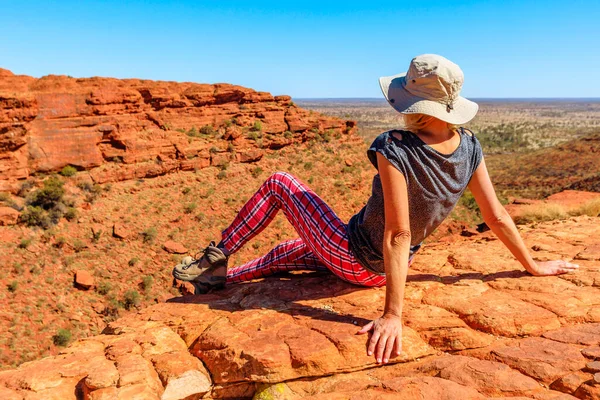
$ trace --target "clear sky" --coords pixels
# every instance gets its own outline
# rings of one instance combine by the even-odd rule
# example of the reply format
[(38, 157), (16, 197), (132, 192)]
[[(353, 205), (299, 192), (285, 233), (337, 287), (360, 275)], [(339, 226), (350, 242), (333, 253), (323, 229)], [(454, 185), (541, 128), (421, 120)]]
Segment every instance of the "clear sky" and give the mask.
[(466, 76), (463, 96), (471, 97), (600, 97), (600, 0), (591, 0), (415, 1), (264, 1), (260, 0), (244, 1), (76, 1), (66, 0), (54, 1), (0, 0), (2, 31), (0, 35), (0, 66), (16, 73), (39, 77), (48, 74), (63, 74), (78, 77), (99, 76), (126, 77), (211, 83), (227, 82), (294, 97), (382, 97), (376, 78), (405, 71), (412, 57), (425, 53), (441, 54), (460, 65)]

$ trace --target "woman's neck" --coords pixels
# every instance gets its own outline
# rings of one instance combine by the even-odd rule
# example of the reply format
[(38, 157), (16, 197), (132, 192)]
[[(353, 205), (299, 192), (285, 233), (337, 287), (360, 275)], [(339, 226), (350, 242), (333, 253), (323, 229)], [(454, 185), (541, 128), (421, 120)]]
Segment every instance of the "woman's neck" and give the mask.
[(419, 130), (417, 133), (421, 136), (426, 137), (435, 141), (444, 141), (449, 139), (454, 136), (454, 132), (450, 129), (445, 121), (438, 120), (434, 120), (424, 128)]

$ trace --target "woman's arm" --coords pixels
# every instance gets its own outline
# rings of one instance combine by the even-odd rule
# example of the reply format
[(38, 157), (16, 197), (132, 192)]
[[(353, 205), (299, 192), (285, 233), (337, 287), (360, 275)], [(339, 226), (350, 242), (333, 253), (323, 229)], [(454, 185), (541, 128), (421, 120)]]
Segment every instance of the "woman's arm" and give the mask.
[(512, 219), (506, 210), (498, 200), (487, 170), (484, 159), (482, 159), (468, 185), (481, 211), (483, 219), (493, 232), (505, 245), (529, 273), (536, 276), (562, 274), (578, 269), (578, 265), (566, 262), (561, 260), (542, 262), (538, 262), (534, 261), (526, 247)]
[(411, 238), (409, 219), (407, 186), (404, 175), (378, 152), (377, 157), (378, 168), (383, 190), (385, 219), (383, 253), (386, 276), (386, 294), (384, 315), (364, 326), (358, 333), (366, 333), (373, 328), (373, 332), (368, 347), (368, 354), (372, 355), (375, 351), (375, 357), (378, 363), (387, 363), (392, 353), (399, 355), (401, 351), (402, 331), (402, 320), (401, 320)]

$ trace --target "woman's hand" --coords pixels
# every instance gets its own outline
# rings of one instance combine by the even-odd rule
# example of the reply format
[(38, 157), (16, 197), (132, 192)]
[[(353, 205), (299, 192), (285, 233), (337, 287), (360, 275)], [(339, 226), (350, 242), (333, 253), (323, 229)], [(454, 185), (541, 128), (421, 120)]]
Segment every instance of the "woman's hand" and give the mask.
[(531, 274), (535, 276), (546, 276), (562, 274), (571, 272), (576, 271), (580, 266), (563, 260), (554, 260), (550, 261), (536, 262), (536, 266), (533, 271), (530, 271)]
[(373, 329), (373, 332), (368, 347), (367, 355), (375, 355), (377, 363), (387, 363), (391, 355), (395, 356), (400, 355), (402, 348), (402, 322), (400, 317), (392, 314), (386, 314), (381, 317), (365, 325), (357, 334), (364, 334)]

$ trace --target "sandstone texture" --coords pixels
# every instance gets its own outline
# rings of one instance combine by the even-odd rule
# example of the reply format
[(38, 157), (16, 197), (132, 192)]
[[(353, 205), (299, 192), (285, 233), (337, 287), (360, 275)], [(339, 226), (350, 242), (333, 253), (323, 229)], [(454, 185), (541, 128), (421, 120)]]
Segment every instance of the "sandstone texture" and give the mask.
[[(423, 247), (409, 272), (406, 292), (402, 354), (383, 366), (365, 354), (368, 336), (355, 334), (361, 326), (382, 314), (386, 289), (354, 287), (326, 273), (295, 273), (234, 285), (206, 295), (175, 297), (112, 322), (99, 335), (79, 340), (56, 356), (22, 364), (19, 368), (0, 372), (0, 394), (7, 399), (297, 399), (594, 399), (599, 399), (598, 368), (600, 340), (600, 266), (597, 260), (580, 260), (580, 269), (572, 274), (549, 277), (533, 277), (524, 272), (499, 241), (488, 233)], [(532, 252), (536, 259), (571, 259), (593, 245), (600, 231), (599, 218), (582, 217), (523, 228), (526, 243), (540, 250)]]
[(166, 82), (134, 79), (92, 78), (78, 78), (50, 75), (38, 79), (6, 72), (0, 75), (0, 190), (17, 192), (17, 182), (37, 172), (60, 171), (65, 165), (89, 171), (94, 182), (99, 183), (155, 176), (178, 170), (193, 170), (213, 166), (223, 166), (230, 162), (252, 162), (260, 159), (266, 151), (317, 137), (327, 140), (350, 133), (354, 128), (354, 122), (326, 116), (299, 108), (286, 96), (277, 96), (234, 85)]

